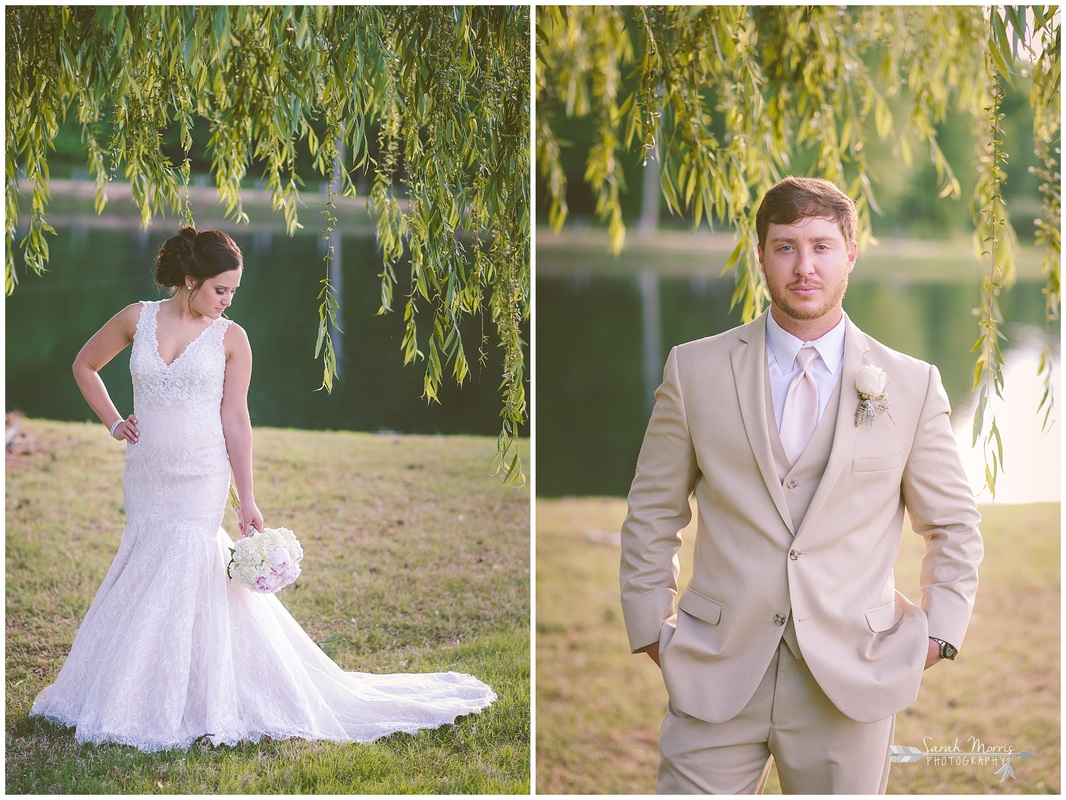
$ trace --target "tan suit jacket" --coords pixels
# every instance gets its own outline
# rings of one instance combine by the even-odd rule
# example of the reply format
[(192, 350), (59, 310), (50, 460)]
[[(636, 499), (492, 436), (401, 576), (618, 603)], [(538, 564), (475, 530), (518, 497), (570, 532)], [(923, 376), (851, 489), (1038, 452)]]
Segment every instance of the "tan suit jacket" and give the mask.
[[(622, 532), (621, 579), (623, 612), (633, 652), (659, 640), (663, 675), (672, 702), (678, 711), (715, 723), (733, 718), (751, 698), (783, 637), (787, 618), (810, 670), (827, 697), (848, 717), (864, 723), (888, 718), (917, 699), (930, 635), (962, 646), (977, 589), (977, 567), (983, 554), (978, 515), (949, 423), (949, 405), (936, 368), (883, 346), (848, 321), (836, 419), (830, 455), (804, 517), (795, 525), (789, 510), (790, 474), (782, 481), (774, 455), (773, 415), (767, 413), (766, 315), (753, 323), (672, 349), (639, 457)], [(899, 548), (905, 508), (914, 530), (925, 538), (920, 607), (894, 590), (893, 567)], [(867, 363), (885, 371), (890, 414), (879, 413), (872, 424), (855, 425), (857, 373)], [(698, 517), (692, 579), (675, 606), (681, 529), (691, 520), (690, 497), (694, 492)]]

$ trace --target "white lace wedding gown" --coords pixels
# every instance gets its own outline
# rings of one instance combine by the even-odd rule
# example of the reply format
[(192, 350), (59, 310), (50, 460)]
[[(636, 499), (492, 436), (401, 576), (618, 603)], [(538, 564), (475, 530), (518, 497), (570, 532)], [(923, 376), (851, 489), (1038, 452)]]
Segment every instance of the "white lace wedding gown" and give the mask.
[(115, 558), (77, 634), (70, 653), (54, 684), (39, 693), (30, 713), (75, 729), (78, 742), (117, 742), (149, 751), (186, 747), (203, 736), (215, 744), (231, 744), (263, 737), (365, 742), (393, 733), (439, 727), (492, 704), (494, 691), (473, 677), (457, 673), (375, 675), (343, 671), (311, 640), (276, 597), (242, 589), (225, 576), (232, 540), (220, 526), (227, 506), (230, 468), (220, 420), (225, 360), (222, 340), (230, 321), (217, 319), (168, 367), (159, 355), (156, 333), (157, 302), (143, 303), (131, 354), (135, 412), (140, 432), (138, 444), (128, 445), (123, 490), (127, 523)]

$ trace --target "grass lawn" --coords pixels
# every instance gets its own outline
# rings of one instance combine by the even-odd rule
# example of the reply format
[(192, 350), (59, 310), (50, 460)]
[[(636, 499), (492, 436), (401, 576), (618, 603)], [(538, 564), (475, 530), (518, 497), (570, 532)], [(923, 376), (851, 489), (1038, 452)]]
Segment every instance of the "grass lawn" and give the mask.
[[(982, 507), (986, 553), (974, 617), (958, 662), (935, 665), (926, 675), (917, 703), (897, 716), (895, 744), (915, 747), (932, 746), (973, 750), (972, 736), (985, 746), (1030, 751), (1034, 757), (1011, 761), (1015, 778), (996, 772), (1003, 762), (936, 764), (925, 762), (893, 765), (888, 788), (890, 794), (999, 794), (1056, 793), (1060, 792), (1060, 504), (1056, 504)], [(618, 532), (627, 508), (621, 499), (537, 499), (536, 508), (537, 601), (536, 618), (537, 701), (536, 788), (539, 793), (649, 794), (654, 793), (658, 731), (667, 698), (658, 672), (647, 656), (630, 655), (618, 600)], [(896, 569), (897, 589), (916, 600), (922, 539), (906, 531)], [(687, 530), (681, 559), (683, 583), (691, 563), (692, 530)], [(768, 793), (780, 793), (775, 772), (771, 774)]]
[[(278, 596), (292, 614), (337, 663), (348, 670), (371, 672), (461, 671), (473, 674), (493, 687), (500, 699), (488, 709), (440, 729), (360, 745), (266, 740), (233, 748), (194, 745), (190, 750), (147, 754), (120, 745), (77, 745), (71, 732), (27, 716), (35, 695), (54, 679), (117, 548), (123, 525), (121, 480), (124, 450), (100, 425), (23, 420), (24, 431), (6, 460), (6, 789), (8, 793), (332, 793), (529, 793), (530, 784), (529, 490), (505, 487), (491, 469), (496, 440), (479, 437), (403, 436), (265, 429), (256, 430), (256, 495), (268, 525), (292, 528), (306, 550), (301, 578)], [(228, 515), (226, 528), (236, 533), (235, 519)]]

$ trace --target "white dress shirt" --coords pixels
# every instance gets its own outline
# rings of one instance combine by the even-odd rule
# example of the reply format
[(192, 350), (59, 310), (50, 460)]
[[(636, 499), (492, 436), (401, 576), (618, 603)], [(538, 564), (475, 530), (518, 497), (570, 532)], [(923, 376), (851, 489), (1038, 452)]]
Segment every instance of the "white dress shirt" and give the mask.
[(786, 396), (792, 380), (800, 371), (796, 356), (800, 349), (810, 345), (818, 351), (820, 358), (814, 360), (810, 370), (818, 391), (819, 411), (819, 421), (839, 380), (844, 351), (845, 317), (843, 313), (838, 324), (820, 338), (809, 342), (802, 341), (780, 327), (771, 313), (767, 311), (766, 338), (768, 371), (777, 424), (780, 428)]

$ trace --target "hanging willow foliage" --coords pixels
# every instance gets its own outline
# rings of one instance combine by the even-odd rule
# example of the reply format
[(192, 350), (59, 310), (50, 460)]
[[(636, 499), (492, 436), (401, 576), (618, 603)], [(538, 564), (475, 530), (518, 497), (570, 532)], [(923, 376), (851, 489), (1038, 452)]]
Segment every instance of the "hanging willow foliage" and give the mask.
[[(549, 221), (556, 230), (565, 222), (567, 181), (556, 131), (563, 116), (589, 116), (599, 136), (587, 155), (585, 178), (596, 199), (597, 214), (607, 223), (610, 249), (618, 253), (626, 240), (618, 193), (626, 185), (621, 152), (642, 152), (660, 163), (660, 191), (672, 213), (689, 213), (694, 224), (722, 224), (737, 231), (736, 245), (724, 269), (735, 273), (734, 303), (749, 321), (769, 302), (755, 249), (754, 208), (767, 189), (790, 172), (790, 161), (801, 151), (814, 154), (810, 173), (835, 182), (855, 199), (860, 215), (859, 245), (870, 239), (870, 213), (878, 208), (866, 157), (872, 140), (888, 141), (908, 165), (923, 152), (935, 168), (942, 196), (959, 197), (961, 186), (937, 141), (937, 127), (951, 110), (962, 110), (973, 118), (980, 141), (972, 168), (978, 177), (971, 201), (976, 230), (975, 247), (985, 271), (974, 389), (981, 388), (974, 435), (983, 428), (988, 403), (1002, 388), (998, 295), (1012, 280), (1015, 241), (1002, 196), (1004, 154), (999, 135), (1001, 84), (1023, 69), (1031, 76), (1042, 211), (1034, 240), (1045, 252), (1047, 343), (1041, 369), (1045, 384), (1045, 421), (1051, 406), (1051, 322), (1057, 318), (1060, 299), (1059, 174), (1060, 12), (1056, 6), (980, 7), (702, 6), (538, 6), (536, 36), (537, 163), (548, 190)], [(986, 438), (987, 482), (993, 493), (1002, 458), (994, 417)], [(903, 118), (890, 102), (906, 87), (909, 101)], [(631, 90), (618, 78), (632, 75)]]
[[(499, 464), (509, 482), (523, 477), (516, 442), (526, 415), (523, 325), (529, 315), (529, 58), (529, 11), (526, 7), (124, 6), (7, 6), (6, 15), (6, 292), (13, 293), (18, 281), (14, 256), (17, 245), (28, 268), (42, 274), (48, 261), (48, 152), (62, 120), (73, 118), (80, 128), (100, 212), (105, 204), (107, 181), (120, 176), (129, 182), (144, 224), (166, 209), (193, 221), (187, 193), (193, 137), (204, 134), (220, 199), (231, 219), (245, 221), (240, 188), (255, 162), (291, 235), (301, 225), (297, 214), (303, 178), (296, 170), (297, 148), (307, 148), (319, 176), (331, 176), (339, 149), (344, 155), (339, 191), (354, 196), (353, 173), (371, 173), (370, 199), (385, 264), (381, 277), (381, 313), (393, 310), (398, 264), (406, 252), (411, 264), (411, 283), (403, 287), (404, 361), (424, 360), (424, 395), (435, 402), (443, 380), (465, 381), (471, 367), (459, 326), (464, 319), (487, 312), (495, 324), (503, 354)], [(324, 364), (323, 387), (330, 389), (336, 366), (328, 325), (339, 305), (327, 274), (322, 284), (317, 352)], [(175, 164), (163, 151), (163, 132), (177, 126), (185, 159)], [(32, 186), (28, 220), (19, 221), (19, 182)], [(326, 214), (327, 230), (337, 223), (332, 199)], [(484, 338), (472, 347), (480, 361), (486, 358)], [(370, 156), (369, 136), (377, 136), (377, 158)]]

